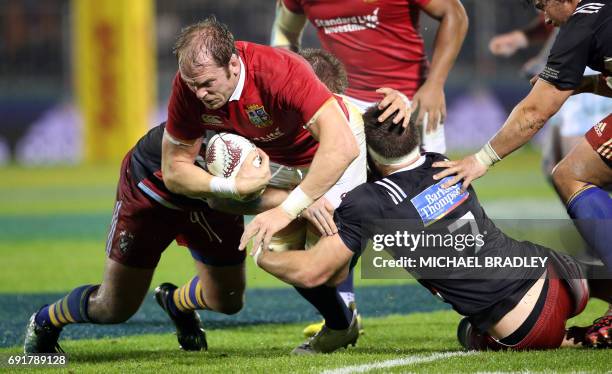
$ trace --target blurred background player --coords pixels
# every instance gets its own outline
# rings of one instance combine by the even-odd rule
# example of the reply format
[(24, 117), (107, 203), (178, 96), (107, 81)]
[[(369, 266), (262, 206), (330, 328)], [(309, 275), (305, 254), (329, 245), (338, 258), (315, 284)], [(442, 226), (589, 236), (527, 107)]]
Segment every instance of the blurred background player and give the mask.
[[(307, 18), (316, 29), (323, 48), (335, 55), (345, 65), (348, 76), (348, 86), (346, 94), (362, 111), (380, 99), (380, 92), (375, 90), (381, 87), (389, 87), (398, 90), (411, 99), (413, 111), (419, 108), (418, 123), (422, 123), (424, 150), (444, 153), (446, 149), (443, 126), (446, 115), (444, 85), (465, 37), (468, 21), (464, 8), (458, 0), (390, 0), (374, 1), (348, 0), (329, 2), (320, 2), (296, 0), (279, 0), (272, 30), (271, 45), (299, 50), (302, 34)], [(422, 37), (419, 31), (419, 17), (421, 9), (440, 22), (434, 44), (431, 65), (428, 64)], [(346, 282), (339, 286), (343, 298), (347, 304), (354, 301), (353, 277), (349, 276)], [(315, 324), (304, 331), (308, 336), (318, 329)], [(385, 115), (393, 113), (396, 109), (389, 107)]]
[[(436, 161), (446, 159), (442, 154), (420, 152), (418, 134), (413, 123), (406, 129), (387, 121), (381, 125), (376, 119), (382, 111), (373, 106), (364, 115), (365, 130), (369, 153), (380, 176), (374, 181), (366, 183), (349, 192), (335, 212), (334, 218), (339, 229), (338, 234), (324, 237), (310, 250), (278, 253), (262, 250), (252, 252), (254, 259), (259, 266), (286, 282), (303, 287), (315, 287), (322, 284), (336, 284), (342, 280), (366, 249), (370, 239), (376, 241), (376, 236), (397, 236), (399, 226), (406, 234), (418, 236), (414, 247), (406, 245), (406, 237), (391, 245), (384, 239), (384, 249), (395, 259), (411, 257), (417, 265), (406, 268), (422, 285), (451, 305), (459, 313), (466, 316), (459, 325), (458, 337), (463, 347), (470, 350), (503, 349), (555, 349), (564, 341), (566, 319), (583, 312), (590, 295), (608, 301), (612, 299), (611, 280), (602, 265), (596, 267), (581, 264), (571, 257), (527, 241), (517, 241), (504, 234), (488, 217), (480, 204), (473, 187), (461, 192), (459, 185), (447, 190), (441, 186), (445, 181), (435, 181), (433, 175), (440, 170), (432, 166)], [(612, 348), (612, 317), (604, 317), (574, 339), (588, 345)], [(454, 258), (479, 257), (483, 266), (425, 267), (417, 258)], [(484, 258), (533, 258), (537, 256), (548, 259), (539, 266), (486, 267)], [(319, 349), (327, 346), (325, 329), (302, 344), (303, 349)], [(455, 245), (446, 243), (449, 236), (456, 242), (469, 235), (476, 239), (459, 251)], [(445, 236), (444, 243), (421, 238), (428, 235)], [(587, 282), (585, 274), (598, 274)]]
[[(244, 253), (237, 249), (239, 243), (237, 234), (243, 230), (242, 216), (216, 212), (208, 207), (205, 198), (213, 195), (209, 182), (201, 192), (189, 197), (171, 192), (165, 186), (161, 171), (162, 140), (166, 123), (150, 129), (126, 155), (121, 166), (115, 205), (106, 246), (107, 259), (102, 284), (79, 286), (61, 299), (33, 314), (26, 329), (24, 353), (45, 353), (62, 352), (58, 340), (63, 326), (74, 323), (113, 324), (125, 322), (139, 309), (149, 288), (153, 274), (164, 250), (175, 240), (181, 245), (188, 247), (194, 260), (198, 275), (181, 288), (164, 282), (156, 291), (156, 300), (168, 314), (176, 326), (179, 345), (186, 350), (207, 350), (206, 336), (195, 309), (204, 309), (232, 315), (241, 310), (244, 300), (245, 280)], [(263, 160), (261, 168), (255, 168), (252, 163), (259, 152), (252, 152), (239, 171), (235, 180), (237, 194), (243, 196), (263, 190), (269, 179), (268, 158), (262, 151), (258, 154)], [(203, 146), (200, 155), (206, 154)]]
[[(560, 28), (548, 58), (546, 66), (537, 78), (531, 91), (514, 109), (501, 129), (479, 152), (460, 161), (437, 162), (436, 166), (448, 168), (435, 176), (440, 179), (452, 174), (457, 175), (443, 185), (448, 187), (462, 180), (464, 190), (475, 179), (485, 174), (488, 168), (529, 141), (560, 108), (572, 94), (588, 92), (612, 98), (612, 60), (608, 56), (612, 56), (612, 4), (610, 0), (600, 2), (571, 0), (535, 0), (535, 7), (544, 12), (547, 21)], [(612, 183), (612, 113), (608, 115), (593, 126), (553, 171), (553, 181), (557, 192), (566, 206), (568, 213), (589, 245), (608, 268), (612, 270), (612, 229), (612, 200), (604, 188)], [(584, 77), (586, 66), (602, 74)]]

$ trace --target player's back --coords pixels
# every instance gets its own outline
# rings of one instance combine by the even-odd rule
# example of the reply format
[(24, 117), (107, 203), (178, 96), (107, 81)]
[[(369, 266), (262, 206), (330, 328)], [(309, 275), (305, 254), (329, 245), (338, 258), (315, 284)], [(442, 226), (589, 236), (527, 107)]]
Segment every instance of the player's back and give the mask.
[[(432, 167), (432, 163), (446, 159), (443, 155), (428, 152), (410, 167), (358, 187), (347, 195), (337, 214), (340, 231), (350, 231), (351, 221), (360, 227), (354, 231), (376, 242), (376, 237), (393, 236), (395, 241), (384, 243), (385, 250), (395, 258), (412, 258), (415, 262), (406, 269), (426, 287), (449, 303), (461, 314), (474, 317), (474, 324), (485, 329), (498, 317), (509, 311), (528, 289), (545, 272), (545, 264), (538, 263), (538, 267), (485, 267), (485, 258), (521, 258), (546, 257), (547, 249), (528, 242), (519, 242), (505, 235), (487, 216), (472, 187), (463, 193), (458, 185), (445, 189), (441, 187), (442, 181), (437, 181), (432, 178), (440, 169)], [(346, 235), (340, 234), (344, 241)]]

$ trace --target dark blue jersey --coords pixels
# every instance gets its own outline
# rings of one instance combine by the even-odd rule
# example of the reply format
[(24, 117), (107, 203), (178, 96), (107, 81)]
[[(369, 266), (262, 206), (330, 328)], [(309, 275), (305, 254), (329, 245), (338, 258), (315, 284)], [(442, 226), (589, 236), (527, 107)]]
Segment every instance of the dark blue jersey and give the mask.
[[(432, 163), (447, 159), (442, 155), (428, 152), (408, 170), (401, 170), (386, 177), (360, 185), (346, 195), (335, 213), (335, 220), (341, 238), (347, 247), (359, 257), (370, 241), (374, 241), (377, 235), (397, 235), (398, 229), (410, 235), (412, 240), (391, 248), (385, 242), (385, 250), (396, 259), (405, 256), (416, 259), (472, 257), (482, 259), (486, 257), (499, 258), (546, 256), (547, 249), (528, 242), (519, 242), (507, 236), (488, 218), (471, 187), (462, 193), (458, 185), (445, 189), (441, 189), (442, 182), (433, 180), (433, 175), (442, 169), (432, 167)], [(505, 267), (497, 268), (477, 267), (469, 266), (452, 267), (407, 267), (406, 269), (425, 286), (440, 296), (462, 315), (470, 316), (477, 327), (486, 329), (513, 308), (535, 281), (543, 275), (546, 266), (532, 267)], [(467, 236), (476, 238), (465, 245)]]
[(540, 73), (539, 77), (551, 83), (561, 90), (578, 88), (587, 66), (608, 76), (612, 76), (612, 0), (584, 0), (579, 2), (576, 9), (566, 24), (562, 25), (553, 45), (545, 69)]
[[(165, 123), (163, 123), (151, 129), (140, 139), (131, 151), (131, 157), (130, 170), (132, 179), (144, 193), (161, 204), (172, 209), (191, 209), (196, 210), (205, 206), (207, 207), (207, 203), (201, 199), (194, 199), (181, 195), (175, 194), (169, 191), (164, 184), (161, 169), (161, 146), (165, 127)], [(205, 148), (203, 145), (199, 156), (205, 154)]]

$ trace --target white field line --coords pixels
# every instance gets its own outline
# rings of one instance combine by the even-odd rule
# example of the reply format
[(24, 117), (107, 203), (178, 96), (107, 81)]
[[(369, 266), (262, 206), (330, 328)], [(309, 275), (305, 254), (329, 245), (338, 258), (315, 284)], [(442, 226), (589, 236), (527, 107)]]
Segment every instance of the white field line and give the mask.
[(402, 358), (376, 362), (368, 364), (349, 366), (323, 371), (322, 374), (338, 374), (361, 373), (372, 370), (389, 368), (401, 366), (405, 366), (422, 363), (436, 361), (453, 357), (472, 355), (478, 352), (474, 351), (470, 351), (466, 352), (462, 351), (457, 351), (455, 352), (435, 353), (427, 356), (419, 355)]

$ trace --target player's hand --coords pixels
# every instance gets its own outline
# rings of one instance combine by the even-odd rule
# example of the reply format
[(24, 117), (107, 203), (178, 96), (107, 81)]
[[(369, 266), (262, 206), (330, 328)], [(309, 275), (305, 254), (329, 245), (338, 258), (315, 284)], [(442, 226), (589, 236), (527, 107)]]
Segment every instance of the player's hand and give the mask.
[(498, 56), (508, 57), (514, 54), (519, 49), (528, 47), (528, 41), (524, 33), (521, 31), (516, 30), (508, 33), (498, 35), (494, 37), (490, 40), (489, 47), (490, 52), (495, 55)]
[(302, 212), (301, 216), (306, 219), (315, 226), (322, 235), (331, 236), (338, 232), (337, 228), (334, 222), (333, 217), (334, 208), (330, 202), (325, 197), (321, 197)]
[(253, 238), (253, 250), (257, 249), (261, 244), (263, 251), (267, 250), (272, 237), (276, 233), (286, 227), (293, 219), (286, 213), (282, 207), (279, 206), (259, 214), (246, 226), (239, 245), (239, 250), (244, 250), (247, 246), (248, 242)]
[(397, 124), (402, 123), (402, 127), (406, 128), (408, 125), (412, 111), (411, 102), (403, 93), (391, 88), (384, 87), (376, 90), (376, 92), (384, 95), (383, 99), (378, 104), (378, 109), (381, 110), (385, 109), (383, 113), (378, 118), (378, 122), (383, 122), (396, 111), (397, 113), (391, 122)]
[(419, 108), (419, 112), (416, 121), (417, 124), (422, 123), (426, 133), (434, 132), (438, 126), (443, 125), (446, 117), (446, 105), (443, 84), (426, 81), (415, 94), (412, 101), (416, 108)]
[(440, 161), (432, 164), (433, 167), (447, 168), (433, 176), (434, 180), (439, 180), (451, 175), (455, 176), (443, 184), (442, 185), (443, 188), (448, 188), (463, 180), (461, 190), (466, 191), (472, 181), (480, 177), (486, 173), (488, 169), (488, 167), (476, 159), (475, 155), (471, 155), (459, 161)]
[[(261, 193), (265, 188), (271, 178), (269, 163), (269, 158), (265, 152), (258, 148), (256, 151), (251, 151), (241, 166), (236, 176), (236, 189), (241, 198), (245, 198), (252, 195)], [(261, 161), (260, 165), (257, 159), (259, 157)]]

